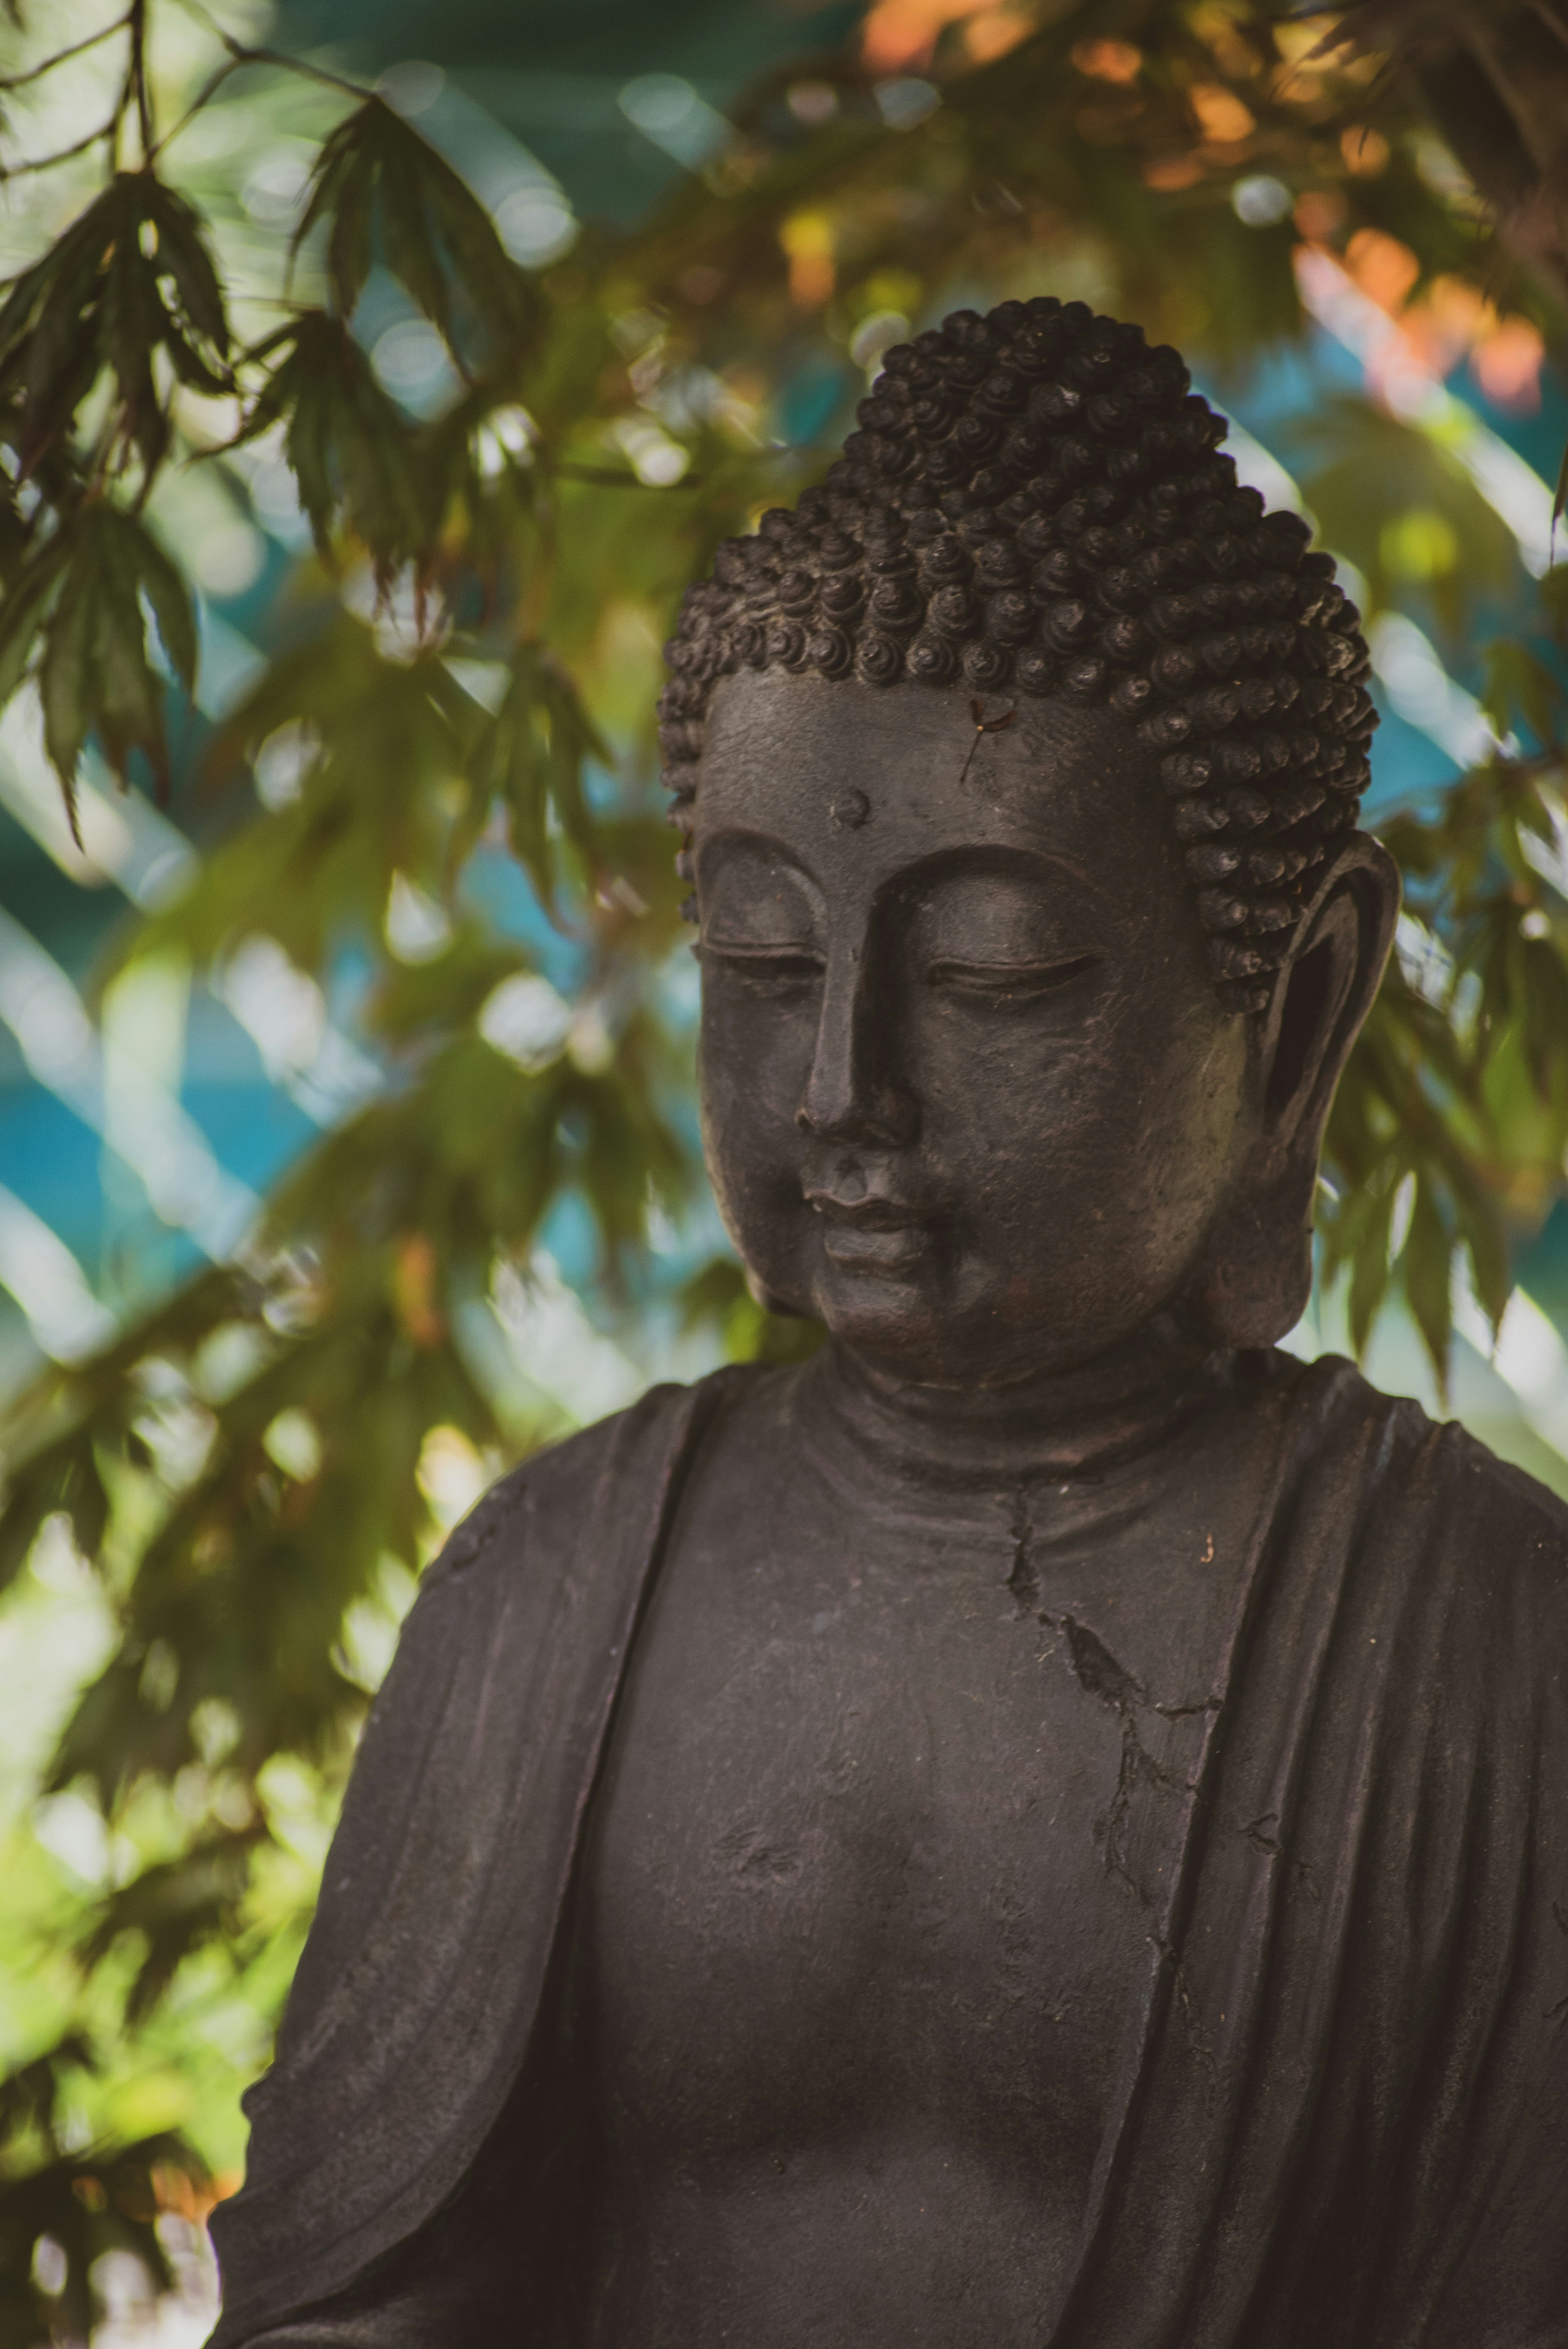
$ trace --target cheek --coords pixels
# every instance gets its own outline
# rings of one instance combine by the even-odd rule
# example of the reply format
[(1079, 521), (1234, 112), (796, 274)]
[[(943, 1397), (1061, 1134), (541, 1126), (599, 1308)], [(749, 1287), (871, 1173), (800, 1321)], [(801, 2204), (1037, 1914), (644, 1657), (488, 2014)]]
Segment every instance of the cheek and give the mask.
[(1242, 1056), (1238, 1036), (1212, 1019), (1172, 1022), (1150, 1012), (1067, 1040), (1013, 1021), (934, 1018), (929, 1024), (925, 1048), (934, 1080), (926, 1100), (925, 1133), (955, 1195), (965, 1199), (973, 1239), (1005, 1255), (1018, 1278), (1071, 1284), (1115, 1271), (1140, 1288), (1190, 1257), (1229, 1185), (1242, 1093)]
[(800, 1141), (795, 1120), (809, 1077), (815, 1031), (814, 1015), (808, 1006), (756, 1001), (717, 987), (705, 988), (698, 1046), (698, 1082), (704, 1147), (721, 1207), (731, 1219), (789, 1195), (799, 1205), (798, 1165)]

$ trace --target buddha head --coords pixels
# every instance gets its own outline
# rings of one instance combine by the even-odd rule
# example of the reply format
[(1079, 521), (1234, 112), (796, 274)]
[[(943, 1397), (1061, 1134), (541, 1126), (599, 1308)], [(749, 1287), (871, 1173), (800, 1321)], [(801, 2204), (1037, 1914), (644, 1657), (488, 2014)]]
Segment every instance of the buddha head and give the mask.
[(701, 1089), (706, 1147), (721, 1211), (759, 1295), (816, 1318), (872, 1363), (930, 1384), (999, 1384), (1080, 1367), (1155, 1327), (1211, 1345), (1264, 1346), (1286, 1332), (1305, 1304), (1317, 1162), (1333, 1091), (1385, 965), (1398, 898), (1392, 862), (1355, 823), (1375, 716), (1358, 616), (1295, 515), (1267, 512), (1218, 447), (1226, 431), (1171, 348), (1149, 348), (1140, 330), (1049, 298), (965, 313), (893, 350), (826, 483), (719, 548), (711, 577), (688, 592), (670, 657), (660, 730), (702, 968)]

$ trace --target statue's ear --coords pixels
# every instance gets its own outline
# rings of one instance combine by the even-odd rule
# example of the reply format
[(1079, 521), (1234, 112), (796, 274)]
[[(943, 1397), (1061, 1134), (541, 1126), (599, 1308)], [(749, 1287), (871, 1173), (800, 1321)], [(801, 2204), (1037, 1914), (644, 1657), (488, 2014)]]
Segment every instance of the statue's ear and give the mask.
[(1211, 1237), (1191, 1296), (1210, 1332), (1230, 1346), (1260, 1347), (1276, 1342), (1297, 1321), (1310, 1294), (1312, 1214), (1323, 1138), (1335, 1092), (1354, 1042), (1376, 996), (1392, 943), (1401, 895), (1398, 870), (1386, 849), (1369, 835), (1356, 833), (1336, 854), (1304, 911), (1254, 1037), (1254, 1138)]

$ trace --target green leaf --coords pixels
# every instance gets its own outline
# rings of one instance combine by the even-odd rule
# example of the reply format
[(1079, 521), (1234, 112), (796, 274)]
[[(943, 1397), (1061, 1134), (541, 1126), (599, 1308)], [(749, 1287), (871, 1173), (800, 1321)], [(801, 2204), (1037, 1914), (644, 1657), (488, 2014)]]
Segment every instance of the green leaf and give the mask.
[(161, 462), (170, 442), (168, 407), (155, 379), (154, 358), (161, 353), (181, 382), (213, 394), (228, 388), (228, 329), (220, 284), (202, 241), (199, 216), (183, 198), (145, 171), (119, 173), (44, 256), (18, 279), (0, 313), (0, 398), (18, 401), (15, 442), (21, 476), (33, 475), (49, 452), (68, 439), (82, 404), (106, 371), (113, 379), (113, 399), (102, 442), (107, 452), (137, 457), (149, 475)]
[(556, 863), (550, 837), (549, 818), (552, 809), (590, 873), (596, 871), (601, 847), (583, 790), (583, 763), (591, 756), (609, 764), (611, 755), (562, 667), (540, 646), (526, 643), (513, 655), (505, 695), (475, 750), (474, 770), (484, 799), (498, 798), (508, 811), (510, 841), (546, 909), (552, 909), (556, 883)]
[(505, 349), (526, 329), (537, 308), (525, 277), (506, 254), (488, 212), (456, 172), (419, 134), (379, 98), (373, 98), (340, 124), (323, 146), (310, 197), (293, 242), (295, 251), (323, 222), (328, 224), (327, 273), (335, 311), (345, 321), (352, 316), (368, 275), (378, 226), (387, 265), (445, 337), (459, 369), (469, 370), (456, 326), (455, 296), (475, 316), (495, 347)]
[(46, 748), (69, 793), (86, 740), (96, 732), (109, 765), (124, 784), (133, 752), (144, 754), (162, 792), (169, 766), (165, 711), (168, 687), (149, 655), (149, 611), (156, 621), (164, 649), (189, 693), (194, 685), (198, 649), (193, 616), (183, 580), (141, 522), (106, 502), (80, 509), (57, 534), (58, 594), (46, 624), (39, 677)]
[(240, 1904), (249, 1885), (252, 1854), (260, 1829), (201, 1836), (176, 1857), (147, 1868), (113, 1893), (103, 1905), (81, 1953), (88, 1968), (105, 1957), (123, 1933), (134, 1932), (142, 1938), (142, 1952), (126, 2001), (126, 2022), (134, 2028), (157, 2002), (182, 1961), (205, 1941), (235, 1930)]
[(1430, 1169), (1418, 1170), (1410, 1227), (1403, 1254), (1405, 1284), (1411, 1309), (1441, 1390), (1446, 1396), (1449, 1352), (1452, 1331), (1452, 1242), (1438, 1202)]
[(428, 441), (377, 384), (367, 359), (347, 326), (324, 311), (308, 311), (250, 352), (251, 360), (273, 359), (273, 374), (250, 409), (235, 446), (256, 438), (282, 422), (285, 450), (320, 554), (330, 559), (334, 531), (340, 518), (369, 552), (379, 581), (387, 584), (405, 563), (428, 565), (444, 501), (443, 489), (428, 461)]
[(1480, 703), (1498, 737), (1507, 736), (1521, 719), (1540, 745), (1553, 740), (1565, 701), (1561, 682), (1529, 646), (1516, 639), (1499, 638), (1488, 647)]

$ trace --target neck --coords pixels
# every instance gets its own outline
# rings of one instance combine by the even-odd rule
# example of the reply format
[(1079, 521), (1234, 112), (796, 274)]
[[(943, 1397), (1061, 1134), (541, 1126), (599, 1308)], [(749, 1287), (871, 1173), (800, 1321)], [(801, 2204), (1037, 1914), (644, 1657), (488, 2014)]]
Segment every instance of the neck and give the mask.
[(1143, 1452), (1172, 1434), (1231, 1384), (1236, 1360), (1228, 1350), (1207, 1350), (1162, 1319), (1088, 1363), (1002, 1386), (935, 1387), (899, 1377), (830, 1340), (819, 1361), (817, 1381), (823, 1401), (863, 1445), (935, 1482), (992, 1483), (1021, 1474), (1092, 1478), (1119, 1461)]

